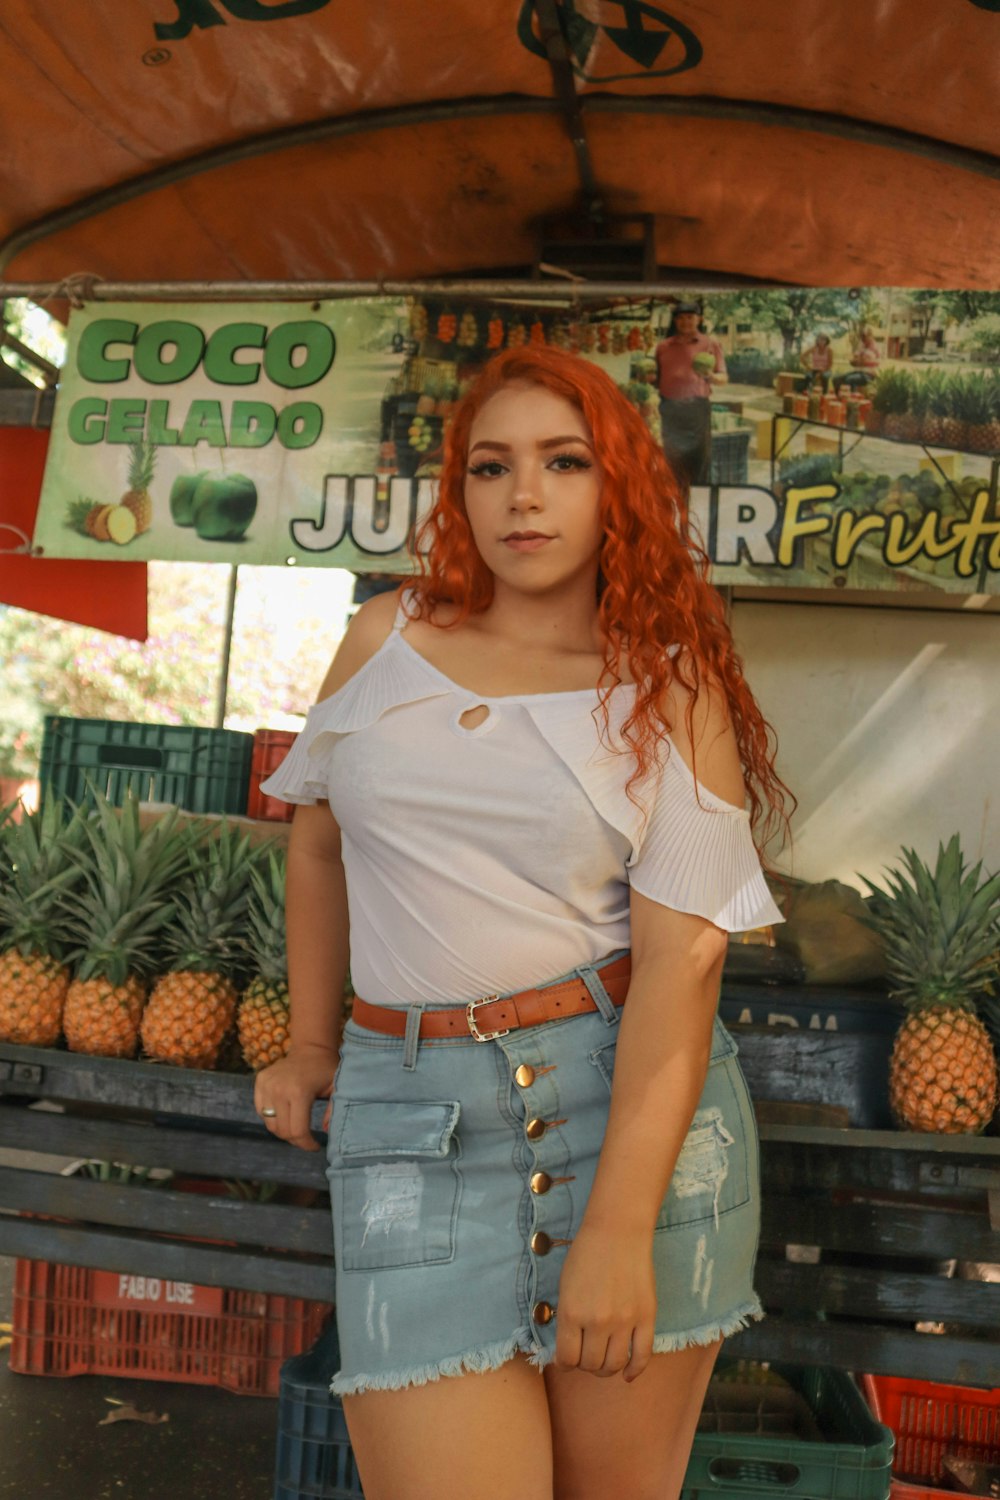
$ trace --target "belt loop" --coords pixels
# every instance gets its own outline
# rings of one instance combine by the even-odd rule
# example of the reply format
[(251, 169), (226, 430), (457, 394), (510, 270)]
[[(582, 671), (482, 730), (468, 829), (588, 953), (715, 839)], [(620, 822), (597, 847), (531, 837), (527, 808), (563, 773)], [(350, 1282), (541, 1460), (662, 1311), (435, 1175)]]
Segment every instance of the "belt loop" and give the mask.
[(408, 1070), (416, 1069), (420, 1026), (422, 1017), (423, 1007), (422, 1002), (410, 1005), (407, 1010), (405, 1028), (402, 1067)]
[(590, 965), (580, 967), (577, 971), (580, 975), (606, 1024), (610, 1026), (616, 1024), (619, 1018), (617, 1010), (596, 969)]

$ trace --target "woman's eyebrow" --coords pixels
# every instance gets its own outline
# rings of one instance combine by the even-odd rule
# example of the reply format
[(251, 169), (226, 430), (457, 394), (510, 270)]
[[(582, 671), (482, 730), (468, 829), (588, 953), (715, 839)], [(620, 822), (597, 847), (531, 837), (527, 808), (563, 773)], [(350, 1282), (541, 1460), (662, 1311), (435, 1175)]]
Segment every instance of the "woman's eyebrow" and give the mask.
[[(572, 434), (565, 436), (558, 436), (540, 441), (537, 445), (538, 449), (546, 450), (575, 442), (589, 448), (591, 446), (587, 439), (577, 434)], [(499, 441), (489, 440), (480, 440), (470, 449), (470, 453), (482, 448), (488, 448), (496, 451), (511, 452), (511, 445)]]

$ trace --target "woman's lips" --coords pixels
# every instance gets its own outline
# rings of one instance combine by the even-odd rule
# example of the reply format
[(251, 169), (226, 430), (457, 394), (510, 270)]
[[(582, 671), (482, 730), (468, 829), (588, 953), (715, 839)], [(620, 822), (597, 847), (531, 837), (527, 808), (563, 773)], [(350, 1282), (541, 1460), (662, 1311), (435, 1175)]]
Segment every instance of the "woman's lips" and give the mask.
[(538, 550), (553, 538), (545, 535), (536, 534), (527, 536), (512, 535), (504, 539), (504, 544), (512, 550), (520, 552), (532, 552)]

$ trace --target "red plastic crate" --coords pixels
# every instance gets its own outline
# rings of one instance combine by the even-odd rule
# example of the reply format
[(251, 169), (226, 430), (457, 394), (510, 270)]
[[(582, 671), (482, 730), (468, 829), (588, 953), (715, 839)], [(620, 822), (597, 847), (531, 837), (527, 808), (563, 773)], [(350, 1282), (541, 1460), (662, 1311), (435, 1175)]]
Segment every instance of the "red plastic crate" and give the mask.
[(955, 1500), (955, 1487), (943, 1488), (949, 1482), (942, 1461), (947, 1456), (993, 1465), (1000, 1462), (1000, 1391), (933, 1383), (910, 1378), (864, 1375), (863, 1390), (876, 1418), (887, 1425), (895, 1434), (896, 1444), (893, 1462), (892, 1500)]
[(296, 731), (262, 729), (255, 732), (250, 772), (247, 815), (252, 818), (289, 822), (294, 814), (295, 806), (262, 793), (260, 789), (261, 782), (271, 775), (283, 761), (296, 736)]
[(332, 1310), (330, 1304), (258, 1293), (213, 1288), (21, 1259), (16, 1262), (10, 1368), (19, 1373), (58, 1376), (99, 1373), (221, 1387), (239, 1394), (277, 1396), (282, 1362), (312, 1346)]

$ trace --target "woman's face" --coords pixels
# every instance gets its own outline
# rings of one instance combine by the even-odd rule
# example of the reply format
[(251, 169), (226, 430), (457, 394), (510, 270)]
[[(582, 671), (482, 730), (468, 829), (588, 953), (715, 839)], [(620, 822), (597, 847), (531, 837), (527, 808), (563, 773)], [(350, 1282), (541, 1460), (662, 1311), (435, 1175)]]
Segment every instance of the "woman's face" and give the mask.
[(674, 318), (676, 331), (683, 337), (690, 337), (696, 335), (698, 331), (699, 317), (698, 313), (676, 313)]
[(466, 509), (477, 550), (497, 580), (528, 593), (543, 593), (580, 577), (595, 582), (603, 531), (600, 503), (602, 481), (590, 431), (580, 410), (570, 402), (535, 384), (510, 383), (488, 400), (471, 425), (465, 484)]

